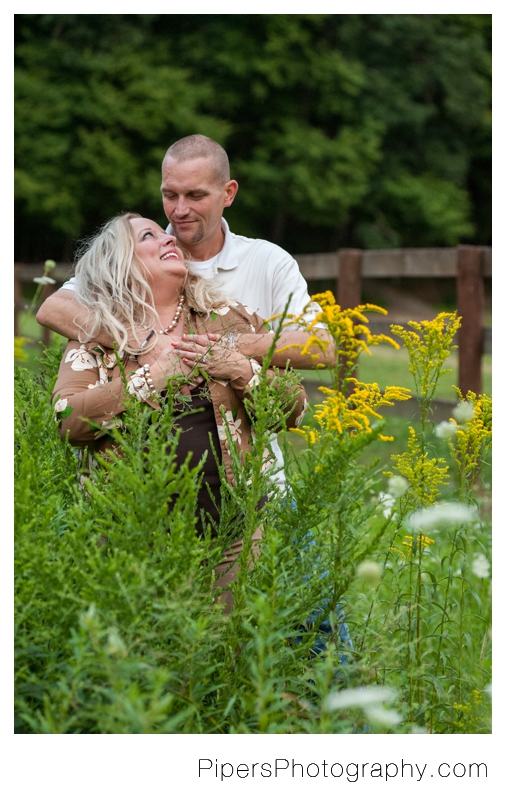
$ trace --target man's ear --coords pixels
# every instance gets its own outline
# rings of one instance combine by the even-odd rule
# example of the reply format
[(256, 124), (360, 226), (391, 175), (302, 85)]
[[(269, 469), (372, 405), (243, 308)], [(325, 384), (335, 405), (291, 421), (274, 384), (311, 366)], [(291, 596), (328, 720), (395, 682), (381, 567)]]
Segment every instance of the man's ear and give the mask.
[(224, 188), (226, 197), (224, 204), (224, 207), (228, 207), (232, 205), (238, 190), (238, 182), (234, 180), (231, 180), (226, 183)]

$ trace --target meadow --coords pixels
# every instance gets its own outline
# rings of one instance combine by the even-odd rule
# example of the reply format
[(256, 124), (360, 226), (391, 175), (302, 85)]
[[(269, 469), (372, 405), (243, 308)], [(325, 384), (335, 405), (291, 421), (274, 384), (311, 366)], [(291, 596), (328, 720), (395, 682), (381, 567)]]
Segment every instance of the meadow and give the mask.
[[(79, 490), (74, 449), (61, 440), (50, 399), (60, 355), (58, 342), (47, 350), (40, 363), (16, 366), (15, 441), (16, 733), (353, 733), (367, 735), (378, 733), (491, 733), (491, 394), (459, 396), (454, 386), (456, 315), (443, 312), (428, 322), (396, 327), (393, 338), (371, 335), (366, 324), (375, 308), (340, 309), (329, 292), (318, 297), (325, 322), (341, 354), (340, 365), (319, 375), (311, 389), (312, 407), (299, 429), (282, 434), (289, 494), (270, 489), (266, 451), (273, 418), (278, 418), (288, 377), (271, 386), (261, 381), (255, 396), (256, 438), (250, 458), (236, 466), (236, 486), (224, 485), (220, 524), (203, 538), (196, 536), (198, 470), (174, 468), (177, 438), (172, 390), (160, 412), (146, 411), (133, 397), (125, 412), (123, 429), (109, 432), (121, 446), (122, 458), (99, 459)], [(216, 600), (213, 571), (229, 543), (243, 534), (246, 542), (231, 615), (226, 618)], [(249, 569), (251, 535), (263, 524), (263, 544), (253, 569)], [(436, 420), (433, 409), (439, 399), (450, 401), (447, 419)], [(417, 413), (407, 417), (396, 410), (416, 398)], [(270, 502), (257, 508), (268, 487)]]

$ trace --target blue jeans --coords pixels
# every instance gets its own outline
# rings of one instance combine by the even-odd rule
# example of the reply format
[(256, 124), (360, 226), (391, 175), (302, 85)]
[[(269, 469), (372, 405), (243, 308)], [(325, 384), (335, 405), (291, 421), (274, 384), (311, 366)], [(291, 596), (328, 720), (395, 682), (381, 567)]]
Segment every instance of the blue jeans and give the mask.
[[(305, 619), (302, 627), (308, 631), (318, 624), (318, 634), (311, 648), (311, 657), (315, 657), (326, 650), (330, 639), (335, 632), (332, 628), (330, 617), (330, 613), (324, 614), (328, 609), (330, 601), (328, 597), (321, 600), (321, 606)], [(353, 646), (348, 625), (345, 621), (345, 614), (338, 602), (333, 609), (339, 622), (338, 633), (340, 643), (339, 648), (345, 650), (353, 649)], [(306, 550), (316, 544), (312, 532), (308, 531), (303, 537), (304, 543), (301, 549)], [(339, 663), (344, 665), (347, 661), (346, 651), (339, 656)], [(322, 581), (329, 575), (328, 571), (324, 571), (320, 577)], [(291, 499), (291, 508), (296, 509), (295, 499)], [(295, 643), (301, 643), (302, 637), (296, 637)], [(310, 576), (306, 576), (303, 580), (308, 580)]]

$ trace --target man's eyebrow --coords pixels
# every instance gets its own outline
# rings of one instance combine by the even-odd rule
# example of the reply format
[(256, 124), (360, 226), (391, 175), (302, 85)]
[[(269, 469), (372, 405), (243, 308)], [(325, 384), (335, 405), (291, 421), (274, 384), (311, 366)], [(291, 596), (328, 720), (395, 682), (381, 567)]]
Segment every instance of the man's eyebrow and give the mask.
[[(196, 194), (208, 194), (209, 190), (205, 188), (197, 187), (193, 187), (195, 188), (190, 189), (184, 193), (185, 195)], [(161, 193), (172, 194), (178, 194), (178, 192), (171, 188), (161, 185)]]

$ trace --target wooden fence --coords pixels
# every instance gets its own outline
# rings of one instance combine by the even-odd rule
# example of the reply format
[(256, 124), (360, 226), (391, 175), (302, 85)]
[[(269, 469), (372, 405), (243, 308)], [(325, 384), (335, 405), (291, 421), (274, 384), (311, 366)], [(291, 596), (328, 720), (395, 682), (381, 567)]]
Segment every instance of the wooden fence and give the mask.
[[(436, 279), (450, 277), (456, 279), (457, 311), (462, 318), (458, 343), (459, 387), (465, 395), (469, 389), (478, 394), (482, 391), (482, 354), (491, 350), (490, 331), (484, 327), (484, 279), (492, 276), (492, 252), (490, 247), (463, 245), (456, 248), (424, 248), (385, 250), (368, 250), (346, 249), (328, 253), (295, 256), (305, 279), (314, 281), (334, 279), (336, 283), (335, 295), (338, 303), (344, 308), (354, 307), (362, 303), (362, 279), (395, 277)], [(15, 335), (18, 335), (18, 311), (23, 308), (22, 285), (32, 283), (34, 277), (43, 275), (44, 264), (17, 264), (15, 266)], [(58, 283), (44, 288), (43, 298), (47, 296), (65, 281), (70, 271), (71, 264), (59, 264), (50, 274)], [(49, 343), (49, 331), (42, 329), (42, 342)]]
[[(395, 277), (436, 279), (450, 277), (456, 279), (457, 312), (462, 318), (458, 339), (458, 386), (465, 395), (470, 390), (479, 394), (482, 390), (482, 356), (484, 352), (491, 352), (491, 330), (484, 327), (484, 308), (485, 300), (484, 279), (492, 276), (492, 251), (490, 247), (463, 245), (456, 248), (424, 248), (385, 250), (368, 250), (344, 249), (331, 253), (295, 256), (306, 280), (336, 279), (335, 297), (342, 308), (353, 308), (362, 302), (362, 278), (391, 278)], [(379, 330), (382, 323), (373, 323)], [(384, 326), (389, 332), (389, 323), (385, 322)]]

